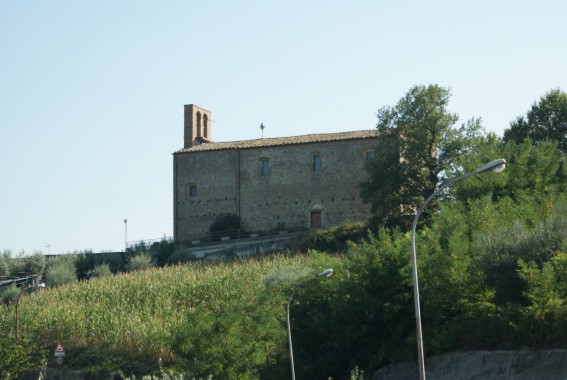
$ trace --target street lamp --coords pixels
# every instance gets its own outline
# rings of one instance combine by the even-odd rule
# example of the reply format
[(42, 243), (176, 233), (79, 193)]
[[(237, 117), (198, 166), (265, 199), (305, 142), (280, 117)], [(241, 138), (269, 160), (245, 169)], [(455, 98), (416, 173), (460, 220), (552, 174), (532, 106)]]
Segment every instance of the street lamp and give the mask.
[(125, 229), (125, 247), (124, 252), (126, 252), (127, 248), (127, 219), (124, 219)]
[(431, 195), (426, 200), (424, 204), (419, 209), (412, 223), (411, 236), (411, 244), (412, 264), (414, 291), (415, 312), (418, 355), (419, 375), (420, 380), (425, 380), (425, 370), (421, 321), (417, 267), (415, 241), (416, 228), (419, 217), (433, 198), (450, 186), (469, 177), (491, 170), (494, 172), (500, 172), (504, 170), (506, 162), (504, 159), (498, 159), (484, 165), (469, 173), (465, 174), (442, 185)]
[(290, 361), (292, 380), (295, 380), (294, 361), (293, 353), (291, 332), (290, 317), (290, 305), (293, 297), (296, 291), (301, 287), (305, 285), (311, 281), (316, 280), (322, 277), (330, 277), (333, 273), (333, 269), (326, 269), (320, 273), (316, 276), (308, 279), (296, 286), (293, 291), (288, 300), (287, 305), (287, 325), (288, 335), (289, 349)]

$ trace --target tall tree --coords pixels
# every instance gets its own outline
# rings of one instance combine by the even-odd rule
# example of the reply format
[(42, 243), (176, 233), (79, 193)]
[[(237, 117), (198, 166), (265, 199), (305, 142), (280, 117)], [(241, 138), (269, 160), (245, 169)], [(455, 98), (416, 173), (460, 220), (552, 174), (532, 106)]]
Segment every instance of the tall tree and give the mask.
[(361, 183), (361, 193), (363, 200), (372, 205), (373, 220), (377, 225), (390, 227), (407, 224), (416, 208), (435, 190), (442, 174), (455, 170), (458, 163), (458, 157), (470, 151), (481, 134), (482, 128), (478, 119), (473, 119), (459, 128), (454, 128), (459, 116), (449, 112), (447, 108), (451, 90), (435, 85), (415, 86), (393, 107), (386, 106), (380, 109), (377, 114), (378, 119), (377, 128), (381, 133), (382, 139), (373, 159), (369, 162), (368, 169), (369, 176), (366, 182)]
[(527, 139), (534, 141), (554, 140), (558, 142), (560, 148), (563, 152), (567, 152), (567, 93), (563, 92), (559, 89), (554, 89), (542, 96), (538, 102), (534, 102), (531, 108), (527, 113), (526, 117), (520, 116), (510, 124), (510, 128), (505, 130), (503, 138), (505, 142), (513, 141), (517, 143), (520, 143)]

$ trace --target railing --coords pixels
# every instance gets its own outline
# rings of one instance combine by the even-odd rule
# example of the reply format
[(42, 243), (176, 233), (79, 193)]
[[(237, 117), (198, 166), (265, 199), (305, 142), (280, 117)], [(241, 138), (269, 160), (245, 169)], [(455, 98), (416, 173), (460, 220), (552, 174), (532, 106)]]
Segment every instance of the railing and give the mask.
[(294, 227), (296, 228), (291, 228), (257, 231), (250, 231), (239, 229), (211, 232), (206, 236), (194, 238), (182, 243), (189, 243), (192, 245), (199, 245), (218, 244), (219, 242), (231, 240), (260, 239), (269, 238), (284, 234), (303, 233), (307, 232), (309, 230), (304, 227)]
[[(289, 228), (269, 230), (259, 231), (249, 231), (241, 229), (237, 229), (222, 231), (212, 231), (206, 236), (197, 237), (178, 243), (190, 245), (208, 245), (221, 243), (222, 241), (250, 239), (263, 239), (286, 234), (305, 233), (309, 231), (309, 229), (305, 227), (295, 227), (293, 228)], [(131, 241), (126, 243), (127, 249), (135, 249), (139, 247), (150, 249), (154, 244), (163, 242), (170, 243), (175, 240), (171, 237), (164, 237), (164, 238), (140, 240), (136, 241)]]
[(37, 275), (23, 275), (20, 277), (0, 277), (0, 288), (7, 286), (16, 285), (14, 286), (28, 285), (36, 282), (39, 276)]
[(129, 249), (135, 249), (136, 247), (140, 247), (140, 246), (149, 248), (150, 247), (154, 244), (163, 242), (170, 243), (174, 241), (173, 237), (164, 237), (160, 238), (148, 239), (143, 240), (131, 241), (126, 242), (126, 248)]

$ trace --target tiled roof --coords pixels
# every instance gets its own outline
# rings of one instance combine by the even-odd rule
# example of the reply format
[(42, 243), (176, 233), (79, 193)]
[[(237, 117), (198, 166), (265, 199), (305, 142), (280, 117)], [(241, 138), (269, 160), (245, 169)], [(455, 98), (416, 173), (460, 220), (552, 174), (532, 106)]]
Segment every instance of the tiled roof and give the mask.
[(316, 134), (276, 138), (271, 138), (248, 140), (225, 142), (208, 142), (182, 149), (173, 154), (197, 152), (233, 149), (246, 149), (264, 147), (280, 146), (313, 143), (339, 141), (359, 139), (376, 138), (380, 133), (376, 130), (362, 130), (360, 131), (342, 132), (338, 133)]

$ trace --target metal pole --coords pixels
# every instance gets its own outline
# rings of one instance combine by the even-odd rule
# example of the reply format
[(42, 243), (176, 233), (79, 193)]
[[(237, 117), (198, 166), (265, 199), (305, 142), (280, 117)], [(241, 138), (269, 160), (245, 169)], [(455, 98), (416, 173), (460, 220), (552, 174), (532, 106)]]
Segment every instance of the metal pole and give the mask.
[(124, 219), (125, 229), (125, 245), (124, 252), (126, 252), (127, 248), (127, 219)]
[(456, 179), (439, 187), (425, 202), (418, 211), (412, 223), (411, 236), (412, 273), (413, 274), (414, 292), (415, 315), (416, 321), (416, 332), (418, 356), (419, 376), (420, 380), (426, 380), (425, 372), (424, 353), (422, 330), (419, 291), (417, 265), (415, 241), (416, 227), (420, 216), (432, 199), (450, 185), (459, 181), (475, 173), (470, 173)]
[(419, 377), (420, 380), (426, 380), (425, 371), (424, 352), (421, 321), (420, 304), (416, 254), (415, 239), (417, 223), (420, 216), (432, 199), (448, 187), (462, 180), (474, 175), (490, 170), (498, 172), (503, 170), (506, 162), (503, 158), (498, 160), (495, 160), (469, 173), (465, 174), (442, 185), (432, 194), (428, 197), (424, 203), (419, 209), (412, 223), (411, 236), (412, 273), (413, 275), (415, 312), (416, 322), (416, 332), (418, 355)]
[(288, 300), (287, 305), (287, 327), (288, 333), (289, 353), (290, 357), (291, 375), (292, 380), (295, 380), (294, 361), (292, 343), (291, 331), (290, 318), (290, 304), (292, 300), (295, 290), (294, 290)]

